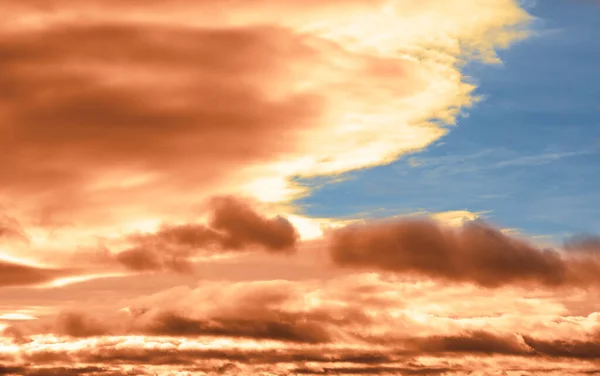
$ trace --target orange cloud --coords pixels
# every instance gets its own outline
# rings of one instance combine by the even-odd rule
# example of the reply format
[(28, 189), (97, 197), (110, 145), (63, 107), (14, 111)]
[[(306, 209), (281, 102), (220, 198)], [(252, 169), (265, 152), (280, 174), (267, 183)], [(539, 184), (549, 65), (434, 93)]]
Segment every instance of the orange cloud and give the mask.
[(53, 269), (15, 263), (8, 261), (0, 260), (0, 287), (10, 286), (31, 285), (35, 285), (40, 284), (54, 280), (64, 276), (72, 275), (75, 271), (66, 269)]
[(600, 327), (597, 313), (585, 317), (569, 316), (568, 311), (552, 308), (557, 298), (532, 289), (503, 289), (492, 291), (472, 285), (450, 286), (444, 283), (411, 281), (373, 274), (348, 276), (326, 281), (203, 282), (196, 288), (177, 287), (156, 294), (118, 302), (128, 304), (127, 309), (103, 313), (84, 308), (25, 322), (14, 322), (0, 339), (5, 342), (7, 365), (21, 366), (19, 361), (30, 362), (41, 368), (74, 364), (101, 367), (120, 373), (126, 367), (146, 366), (154, 372), (203, 370), (214, 375), (227, 369), (233, 372), (253, 374), (262, 369), (277, 375), (289, 374), (293, 370), (307, 374), (340, 373), (405, 372), (442, 369), (456, 373), (509, 368), (521, 372), (537, 372), (559, 366), (583, 372), (593, 365), (579, 362), (596, 358), (593, 345)]
[[(405, 154), (422, 149), (449, 132), (442, 124), (453, 124), (462, 108), (472, 105), (474, 86), (464, 81), (459, 68), (462, 59), (479, 58), (494, 60), (496, 50), (524, 37), (528, 16), (513, 0), (495, 0), (485, 3), (457, 0), (450, 7), (443, 1), (428, 3), (413, 0), (321, 2), (228, 2), (204, 1), (144, 2), (48, 0), (19, 3), (0, 1), (0, 8), (13, 16), (0, 27), (0, 68), (5, 74), (0, 77), (0, 148), (6, 153), (0, 162), (0, 195), (18, 203), (11, 214), (44, 229), (59, 224), (64, 233), (63, 244), (76, 237), (109, 236), (142, 223), (178, 221), (192, 217), (198, 204), (211, 194), (247, 193), (266, 201), (284, 202), (304, 192), (290, 181), (291, 176), (332, 174), (389, 162)], [(74, 228), (63, 230), (66, 223), (77, 223)]]
[(270, 219), (262, 216), (253, 210), (247, 202), (231, 196), (214, 198), (211, 202), (212, 213), (208, 225), (198, 224), (187, 224), (175, 226), (165, 226), (155, 233), (130, 236), (135, 245), (131, 248), (116, 254), (116, 260), (127, 267), (134, 270), (155, 270), (168, 269), (178, 271), (192, 271), (191, 258), (195, 255), (208, 251), (248, 251), (258, 247), (273, 253), (287, 253), (294, 250), (298, 237), (298, 233), (288, 220), (280, 216)]
[[(459, 68), (470, 59), (499, 62), (495, 51), (525, 37), (529, 17), (515, 0), (446, 0), (242, 1), (0, 0), (0, 13), (7, 15), (0, 26), (0, 200), (5, 217), (0, 217), (0, 236), (9, 253), (47, 262), (54, 267), (0, 260), (0, 288), (1, 302), (0, 375), (232, 374), (483, 374), (504, 368), (524, 374), (550, 374), (558, 369), (586, 373), (594, 366), (579, 360), (597, 359), (598, 316), (584, 288), (597, 289), (599, 265), (594, 238), (568, 243), (565, 252), (548, 251), (479, 223), (447, 228), (438, 221), (458, 225), (475, 214), (464, 211), (437, 215), (438, 222), (399, 220), (326, 230), (326, 238), (310, 243), (299, 242), (300, 227), (321, 238), (319, 224), (335, 226), (334, 220), (286, 216), (291, 198), (308, 192), (293, 184), (291, 177), (333, 174), (383, 164), (426, 147), (443, 137), (462, 111), (478, 100)], [(234, 197), (242, 193), (272, 204), (260, 207)], [(65, 284), (111, 274), (123, 266), (129, 270), (119, 277)], [(22, 311), (32, 320), (10, 321)], [(212, 200), (207, 208), (203, 203), (215, 194), (232, 194)], [(547, 288), (529, 289), (534, 282)], [(211, 259), (234, 254), (234, 259)], [(151, 279), (140, 271), (154, 271)]]
[(597, 259), (590, 257), (586, 259), (572, 258), (549, 249), (539, 249), (524, 240), (509, 236), (501, 231), (477, 221), (468, 223), (457, 229), (444, 227), (435, 222), (424, 220), (399, 220), (352, 225), (331, 232), (329, 249), (334, 263), (343, 267), (389, 271), (398, 273), (417, 274), (459, 282), (470, 282), (489, 287), (496, 287), (512, 283), (523, 283), (534, 282), (549, 286), (558, 286), (576, 284), (597, 284), (600, 267)]
[(146, 331), (146, 334), (173, 336), (217, 336), (241, 338), (248, 338), (313, 343), (328, 342), (330, 338), (326, 330), (315, 323), (307, 322), (307, 318), (300, 315), (284, 315), (280, 313), (272, 317), (239, 319), (224, 319), (198, 320), (171, 313), (165, 313), (158, 316)]
[[(0, 47), (5, 52), (0, 60), (2, 72), (0, 104), (4, 114), (0, 146), (7, 156), (0, 161), (1, 179), (0, 192), (10, 195), (28, 193), (30, 204), (38, 200), (52, 200), (65, 189), (74, 194), (57, 206), (115, 204), (102, 197), (110, 191), (126, 200), (138, 191), (134, 187), (210, 185), (240, 166), (272, 159), (293, 149), (298, 132), (309, 129), (320, 108), (319, 99), (308, 93), (296, 93), (275, 97), (268, 93), (268, 77), (275, 78), (289, 69), (284, 62), (295, 59), (299, 64), (313, 53), (300, 37), (289, 31), (270, 28), (216, 29), (195, 29), (102, 24), (85, 26), (77, 25), (65, 26), (44, 32), (32, 31), (0, 36)], [(81, 46), (80, 38), (86, 38), (86, 44)], [(121, 178), (125, 175), (133, 176), (133, 180)]]
[(15, 219), (5, 215), (0, 215), (0, 239), (6, 239), (10, 240), (15, 239), (26, 242), (28, 241), (28, 237), (19, 223)]

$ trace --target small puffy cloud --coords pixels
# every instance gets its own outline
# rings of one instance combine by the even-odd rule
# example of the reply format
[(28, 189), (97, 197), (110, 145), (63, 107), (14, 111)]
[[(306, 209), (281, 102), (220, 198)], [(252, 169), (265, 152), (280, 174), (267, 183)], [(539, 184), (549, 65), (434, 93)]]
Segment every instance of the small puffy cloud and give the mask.
[(212, 198), (210, 205), (211, 213), (207, 224), (188, 224), (164, 226), (154, 233), (133, 235), (130, 240), (135, 244), (131, 247), (115, 255), (116, 261), (130, 269), (139, 271), (168, 269), (178, 271), (188, 271), (192, 269), (191, 263), (193, 256), (209, 253), (241, 251), (247, 251), (258, 248), (271, 253), (288, 253), (293, 251), (299, 236), (294, 226), (286, 219), (280, 216), (269, 218), (263, 216), (254, 210), (248, 202), (231, 196)]

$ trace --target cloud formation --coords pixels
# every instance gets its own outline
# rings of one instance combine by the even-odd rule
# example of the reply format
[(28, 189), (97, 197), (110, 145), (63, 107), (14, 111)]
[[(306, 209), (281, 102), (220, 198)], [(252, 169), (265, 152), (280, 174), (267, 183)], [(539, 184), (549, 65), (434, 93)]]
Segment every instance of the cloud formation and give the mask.
[(277, 314), (272, 317), (239, 319), (222, 319), (200, 320), (187, 318), (173, 313), (166, 313), (158, 316), (155, 322), (146, 330), (146, 334), (155, 335), (180, 336), (217, 336), (285, 341), (307, 343), (319, 343), (329, 341), (329, 335), (321, 326), (308, 322), (300, 315), (289, 315)]
[(288, 220), (280, 216), (269, 218), (263, 216), (255, 211), (248, 202), (232, 196), (212, 198), (210, 207), (211, 212), (208, 224), (189, 224), (170, 226), (163, 226), (159, 231), (149, 234), (141, 234), (131, 236), (133, 247), (119, 253), (115, 256), (117, 261), (128, 268), (137, 271), (166, 269), (182, 272), (192, 270), (191, 259), (194, 255), (236, 251), (249, 251), (258, 247), (271, 253), (289, 253), (293, 251), (298, 239), (298, 233)]
[[(267, 77), (274, 78), (290, 69), (284, 62), (295, 59), (299, 64), (312, 52), (294, 32), (270, 28), (222, 29), (195, 29), (122, 24), (64, 25), (51, 30), (25, 30), (16, 36), (10, 33), (0, 34), (0, 47), (4, 52), (0, 61), (2, 75), (0, 100), (4, 115), (0, 145), (6, 156), (1, 163), (2, 179), (1, 192), (10, 195), (29, 193), (31, 203), (40, 197), (40, 187), (50, 194), (58, 189), (71, 191), (74, 195), (65, 205), (76, 204), (78, 199), (93, 206), (95, 201), (80, 195), (85, 192), (99, 199), (110, 189), (126, 198), (136, 186), (167, 184), (171, 186), (210, 185), (232, 169), (270, 159), (292, 150), (296, 133), (309, 128), (320, 107), (318, 99), (309, 93), (291, 93), (279, 95), (268, 92)], [(79, 43), (81, 37), (87, 39), (85, 46)]]
[(398, 273), (415, 274), (458, 282), (471, 282), (487, 287), (496, 287), (513, 283), (528, 283), (533, 282), (548, 286), (586, 285), (597, 284), (600, 267), (597, 259), (593, 257), (579, 258), (571, 257), (550, 249), (540, 249), (523, 239), (513, 237), (479, 221), (468, 222), (459, 228), (444, 227), (435, 222), (426, 220), (397, 220), (352, 225), (330, 232), (329, 248), (333, 262), (341, 267), (387, 271)]
[[(453, 124), (460, 111), (471, 104), (473, 86), (464, 81), (458, 66), (468, 58), (494, 60), (495, 50), (527, 36), (523, 28), (530, 18), (514, 0), (498, 0), (476, 4), (466, 0), (426, 3), (411, 0), (375, 1), (352, 0), (341, 3), (261, 1), (253, 4), (179, 0), (166, 6), (161, 2), (116, 2), (54, 0), (22, 3), (1, 1), (0, 8), (12, 15), (0, 28), (1, 105), (0, 147), (5, 153), (0, 163), (0, 196), (19, 203), (13, 215), (44, 225), (71, 222), (75, 216), (82, 228), (117, 229), (150, 219), (167, 220), (192, 212), (195, 205), (211, 194), (246, 192), (266, 201), (287, 201), (299, 192), (288, 179), (294, 176), (332, 174), (389, 162), (404, 154), (425, 148), (448, 132), (443, 124)], [(475, 12), (481, 16), (473, 19), (464, 15)], [(419, 22), (420, 16), (432, 22)]]
[(76, 271), (65, 269), (54, 269), (16, 263), (10, 261), (0, 260), (0, 287), (28, 285), (34, 285), (52, 281), (58, 278), (68, 276), (76, 273)]
[[(193, 371), (214, 374), (253, 374), (267, 372), (277, 375), (286, 375), (295, 370), (302, 374), (362, 374), (429, 371), (456, 374), (507, 367), (515, 371), (539, 373), (565, 366), (562, 362), (588, 361), (599, 357), (594, 347), (600, 328), (597, 312), (584, 317), (572, 316), (562, 307), (556, 307), (556, 298), (531, 289), (504, 289), (492, 291), (471, 285), (456, 286), (432, 282), (425, 283), (385, 277), (375, 274), (364, 274), (323, 281), (204, 282), (194, 289), (179, 287), (127, 301), (128, 308), (104, 313), (97, 312), (79, 305), (78, 309), (25, 322), (13, 322), (1, 338), (6, 367), (23, 367), (32, 373), (34, 368), (21, 362), (28, 362), (38, 368), (60, 367), (73, 364), (104, 368), (106, 373), (141, 367), (137, 374)], [(591, 368), (593, 363), (570, 363), (573, 374)]]
[[(516, 0), (342, 0), (242, 1), (0, 0), (0, 40), (0, 208), (0, 239), (9, 250), (55, 267), (0, 261), (0, 375), (41, 375), (203, 374), (207, 375), (374, 374), (473, 374), (505, 368), (522, 374), (550, 373), (570, 362), (574, 372), (590, 372), (597, 357), (598, 316), (584, 289), (597, 290), (599, 265), (593, 239), (568, 243), (564, 252), (545, 250), (480, 223), (460, 224), (475, 214), (460, 210), (437, 216), (438, 222), (405, 220), (345, 226), (312, 243), (299, 241), (298, 229), (306, 218), (291, 219), (290, 199), (306, 193), (291, 178), (334, 174), (387, 163), (439, 141), (464, 110), (477, 101), (472, 83), (461, 73), (462, 64), (475, 60), (499, 62), (495, 52), (527, 36), (528, 15)], [(91, 277), (119, 269), (120, 276), (63, 286), (55, 281)], [(200, 274), (199, 260), (234, 255), (234, 259), (200, 265), (218, 272)], [(202, 218), (206, 198), (224, 194), (210, 202), (208, 218)], [(236, 197), (257, 197), (266, 210)], [(271, 280), (274, 271), (288, 280)], [(545, 287), (529, 290), (530, 283)], [(334, 265), (324, 265), (330, 255)]]
[(14, 239), (27, 242), (28, 241), (28, 237), (19, 223), (15, 219), (5, 215), (0, 215), (0, 240), (12, 240)]
[(586, 234), (580, 234), (582, 235), (577, 235), (570, 238), (565, 241), (564, 248), (569, 251), (574, 252), (584, 252), (590, 254), (600, 254), (600, 236), (596, 235)]

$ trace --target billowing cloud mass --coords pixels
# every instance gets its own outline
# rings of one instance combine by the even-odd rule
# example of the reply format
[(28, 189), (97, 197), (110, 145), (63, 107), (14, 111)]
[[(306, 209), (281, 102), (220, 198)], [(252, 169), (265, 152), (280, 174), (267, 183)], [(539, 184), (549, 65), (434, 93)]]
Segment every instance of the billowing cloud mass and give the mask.
[[(448, 223), (426, 218), (401, 219), (356, 223), (328, 230), (325, 242), (319, 243), (318, 247), (329, 256), (334, 265), (344, 268), (373, 271), (393, 272), (402, 275), (413, 275), (450, 281), (473, 283), (486, 287), (498, 287), (510, 284), (534, 284), (551, 287), (595, 285), (599, 283), (600, 262), (595, 238), (587, 236), (576, 237), (566, 242), (563, 251), (540, 248), (527, 240), (505, 232), (479, 220), (466, 221), (460, 227), (453, 222)], [(130, 237), (134, 246), (117, 254), (115, 259), (124, 266), (137, 271), (166, 269), (178, 272), (193, 271), (192, 261), (194, 256), (255, 249), (284, 254), (293, 251), (298, 238), (297, 231), (284, 217), (265, 218), (253, 210), (248, 202), (232, 197), (219, 197), (212, 200), (213, 212), (207, 224), (187, 224), (176, 226), (164, 226), (156, 233), (136, 234)]]
[(423, 149), (447, 133), (444, 124), (452, 124), (463, 107), (471, 105), (473, 85), (464, 82), (458, 67), (469, 56), (494, 61), (494, 51), (526, 36), (523, 26), (530, 17), (512, 0), (497, 0), (475, 4), (466, 0), (423, 2), (408, 0), (395, 1), (293, 2), (217, 2), (213, 1), (139, 2), (53, 0), (42, 3), (1, 1), (0, 6), (9, 14), (0, 30), (0, 69), (1, 149), (4, 153), (0, 165), (0, 196), (23, 201), (11, 213), (31, 223), (57, 224), (72, 223), (74, 214), (81, 225), (113, 230), (142, 221), (188, 215), (206, 195), (241, 192), (271, 201), (287, 200), (299, 193), (288, 177), (336, 173), (389, 162), (407, 152)]
[[(459, 282), (471, 282), (487, 287), (494, 287), (512, 283), (534, 282), (549, 286), (578, 285), (599, 284), (600, 262), (595, 251), (582, 258), (567, 254), (563, 254), (551, 249), (540, 249), (524, 239), (513, 237), (479, 221), (472, 221), (458, 228), (443, 226), (436, 222), (425, 220), (398, 220), (352, 225), (333, 231), (330, 235), (329, 247), (332, 259), (335, 264), (345, 267), (421, 275)], [(574, 243), (569, 246), (576, 249), (589, 248), (590, 241)]]
[(187, 224), (172, 226), (163, 226), (158, 232), (149, 234), (139, 234), (131, 236), (134, 246), (116, 255), (116, 260), (123, 265), (137, 271), (168, 269), (176, 271), (192, 271), (191, 258), (195, 255), (229, 251), (247, 251), (257, 247), (273, 253), (288, 253), (294, 249), (298, 237), (298, 233), (288, 220), (280, 216), (270, 219), (262, 216), (253, 210), (248, 203), (234, 197), (216, 197), (211, 200), (212, 212), (208, 225), (200, 224)]
[(558, 250), (549, 250), (479, 222), (473, 208), (414, 209), (431, 219), (411, 217), (362, 224), (355, 218), (312, 218), (302, 213), (295, 200), (312, 192), (299, 183), (303, 178), (324, 176), (342, 180), (347, 172), (385, 164), (438, 143), (479, 98), (474, 81), (461, 71), (467, 63), (499, 64), (498, 52), (529, 36), (531, 17), (518, 0), (291, 0), (173, 0), (0, 0), (0, 375), (386, 375), (485, 375), (590, 374), (598, 370), (600, 327), (598, 302), (600, 261), (595, 237), (575, 238)]
[[(554, 297), (530, 289), (500, 290), (494, 293), (471, 286), (449, 286), (444, 283), (423, 283), (369, 274), (357, 274), (325, 281), (202, 282), (195, 288), (179, 287), (121, 302), (128, 306), (108, 313), (91, 312), (81, 308), (32, 321), (15, 323), (5, 330), (6, 345), (4, 353), (11, 367), (18, 367), (20, 362), (32, 362), (38, 367), (62, 367), (73, 363), (90, 367), (106, 367), (105, 372), (123, 370), (127, 367), (143, 367), (146, 372), (160, 372), (161, 367), (181, 372), (195, 370), (215, 374), (231, 368), (231, 374), (265, 372), (281, 375), (297, 372), (304, 374), (360, 374), (437, 371), (460, 375), (479, 370), (499, 367), (532, 373), (550, 371), (564, 363), (575, 372), (593, 369), (594, 363), (574, 363), (583, 360), (596, 360), (600, 354), (595, 346), (600, 330), (598, 313), (581, 316), (570, 315), (564, 304), (557, 304)], [(571, 297), (582, 304), (586, 298), (581, 289)], [(60, 344), (69, 344), (68, 350)]]

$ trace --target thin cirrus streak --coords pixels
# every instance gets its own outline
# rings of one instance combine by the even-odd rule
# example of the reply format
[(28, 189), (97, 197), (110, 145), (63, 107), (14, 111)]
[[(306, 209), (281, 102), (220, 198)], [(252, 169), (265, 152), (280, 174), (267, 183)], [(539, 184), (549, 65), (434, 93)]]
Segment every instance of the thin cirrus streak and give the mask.
[(482, 375), (591, 374), (599, 368), (600, 306), (590, 297), (598, 291), (600, 264), (595, 236), (580, 236), (552, 250), (477, 220), (478, 214), (463, 209), (437, 213), (420, 210), (425, 216), (361, 222), (307, 217), (293, 201), (312, 192), (296, 178), (338, 176), (342, 173), (389, 163), (404, 155), (424, 150), (448, 134), (466, 109), (480, 100), (461, 68), (469, 62), (501, 63), (496, 52), (528, 37), (531, 17), (516, 0), (408, 0), (278, 1), (0, 0), (0, 375)]

